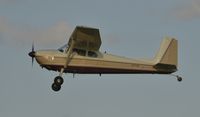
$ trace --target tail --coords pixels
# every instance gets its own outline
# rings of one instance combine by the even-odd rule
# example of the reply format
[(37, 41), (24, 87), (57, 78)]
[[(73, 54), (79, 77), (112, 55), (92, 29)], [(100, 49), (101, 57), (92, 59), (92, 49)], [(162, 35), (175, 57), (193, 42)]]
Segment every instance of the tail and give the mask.
[(172, 38), (166, 37), (162, 42), (159, 50), (154, 59), (155, 64), (157, 64), (154, 66), (160, 69), (165, 69), (169, 70), (173, 72), (177, 71), (178, 61), (178, 41), (176, 39)]

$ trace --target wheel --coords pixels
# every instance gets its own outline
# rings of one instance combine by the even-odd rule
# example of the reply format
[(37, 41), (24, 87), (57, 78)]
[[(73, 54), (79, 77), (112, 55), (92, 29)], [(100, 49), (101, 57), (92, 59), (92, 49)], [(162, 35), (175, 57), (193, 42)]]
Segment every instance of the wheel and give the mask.
[(177, 81), (181, 82), (182, 81), (182, 77), (178, 76), (177, 77)]
[(64, 81), (64, 80), (61, 76), (57, 76), (56, 78), (55, 76), (54, 83), (57, 85), (62, 85)]
[(52, 90), (57, 92), (58, 91), (61, 89), (61, 85), (58, 85), (54, 83), (52, 85)]

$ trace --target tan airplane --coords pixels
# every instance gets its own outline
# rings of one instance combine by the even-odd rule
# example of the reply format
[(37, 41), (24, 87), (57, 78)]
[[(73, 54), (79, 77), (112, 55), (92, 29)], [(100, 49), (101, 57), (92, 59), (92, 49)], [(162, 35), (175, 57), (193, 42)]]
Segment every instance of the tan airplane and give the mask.
[(178, 57), (178, 43), (176, 39), (168, 37), (164, 39), (158, 52), (155, 57), (151, 60), (137, 60), (109, 54), (105, 52), (103, 53), (99, 51), (101, 44), (101, 40), (100, 36), (99, 29), (92, 28), (88, 27), (77, 26), (73, 32), (69, 40), (68, 44), (65, 45), (57, 50), (44, 50), (34, 51), (34, 45), (32, 45), (32, 50), (29, 54), (30, 57), (32, 57), (32, 65), (33, 63), (34, 57), (38, 63), (43, 69), (43, 67), (49, 70), (58, 71), (60, 76), (55, 77), (54, 82), (52, 85), (52, 89), (55, 91), (59, 91), (64, 81), (62, 77), (62, 73), (70, 73), (77, 74), (75, 73), (86, 74), (143, 74), (170, 74), (176, 77), (178, 81), (182, 81), (182, 78), (180, 76), (171, 74), (177, 71)]

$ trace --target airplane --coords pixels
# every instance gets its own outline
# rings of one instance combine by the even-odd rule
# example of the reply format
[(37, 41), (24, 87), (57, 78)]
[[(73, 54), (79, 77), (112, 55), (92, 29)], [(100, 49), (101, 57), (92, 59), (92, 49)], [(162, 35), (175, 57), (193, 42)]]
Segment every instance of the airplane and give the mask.
[(101, 52), (99, 51), (101, 44), (101, 39), (99, 29), (93, 28), (91, 27), (77, 26), (74, 30), (69, 39), (69, 43), (56, 50), (42, 50), (34, 51), (34, 44), (32, 44), (32, 50), (29, 54), (30, 57), (32, 57), (32, 66), (35, 58), (38, 63), (42, 68), (46, 68), (48, 70), (52, 70), (60, 73), (55, 79), (51, 87), (53, 91), (59, 91), (64, 81), (62, 77), (63, 73), (84, 74), (99, 74), (101, 77), (101, 74), (169, 74), (176, 77), (179, 82), (183, 80), (181, 76), (171, 74), (177, 71), (178, 61), (178, 41), (174, 38), (166, 37), (162, 42), (159, 50), (155, 56), (152, 60), (143, 60), (145, 59), (138, 60), (124, 57), (115, 55), (109, 54), (105, 52)]

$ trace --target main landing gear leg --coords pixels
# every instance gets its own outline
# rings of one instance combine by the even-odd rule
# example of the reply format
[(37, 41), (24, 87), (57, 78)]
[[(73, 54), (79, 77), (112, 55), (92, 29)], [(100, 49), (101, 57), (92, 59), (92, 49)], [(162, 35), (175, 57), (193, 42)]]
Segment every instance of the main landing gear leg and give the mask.
[(62, 83), (63, 85), (64, 79), (62, 77), (63, 71), (64, 73), (64, 68), (62, 68), (60, 72), (59, 76), (55, 77), (54, 82), (52, 85), (52, 90), (56, 91), (56, 92), (60, 90), (61, 88)]

